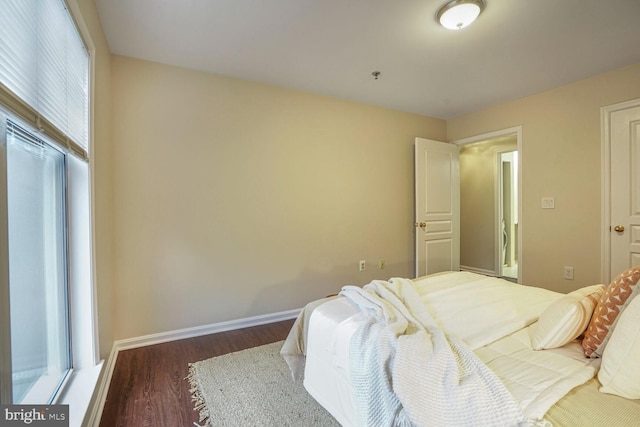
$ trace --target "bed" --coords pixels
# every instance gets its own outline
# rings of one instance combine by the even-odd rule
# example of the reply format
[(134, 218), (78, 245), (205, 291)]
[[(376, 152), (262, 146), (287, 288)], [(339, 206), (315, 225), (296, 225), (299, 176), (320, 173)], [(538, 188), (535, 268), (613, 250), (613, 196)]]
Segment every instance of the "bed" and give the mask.
[[(635, 396), (635, 385), (630, 385), (632, 398), (603, 392), (598, 376), (604, 357), (585, 357), (582, 337), (608, 287), (596, 284), (567, 295), (467, 272), (449, 272), (410, 280), (375, 281), (363, 288), (345, 287), (338, 296), (312, 302), (302, 311), (281, 351), (295, 375), (304, 375), (304, 388), (344, 426), (383, 425), (553, 425), (561, 426), (640, 425), (640, 401)], [(625, 355), (640, 349), (636, 335), (625, 339)], [(610, 338), (611, 346), (619, 347), (622, 340)], [(634, 308), (625, 317), (632, 318), (640, 309)], [(633, 383), (635, 372), (623, 374)], [(624, 309), (635, 299), (628, 298)], [(640, 306), (640, 297), (634, 306)]]

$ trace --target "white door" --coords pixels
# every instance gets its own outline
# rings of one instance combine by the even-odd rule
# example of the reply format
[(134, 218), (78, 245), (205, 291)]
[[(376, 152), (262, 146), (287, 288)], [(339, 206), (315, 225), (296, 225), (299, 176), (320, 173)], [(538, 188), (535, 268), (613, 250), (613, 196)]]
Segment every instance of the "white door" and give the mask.
[(609, 114), (610, 159), (610, 191), (611, 197), (609, 237), (610, 241), (610, 263), (609, 280), (630, 267), (640, 265), (640, 100), (630, 107), (613, 111)]
[(460, 220), (459, 175), (459, 158), (458, 149), (456, 145), (420, 138), (416, 138), (415, 145), (415, 188), (416, 192), (415, 201), (416, 206), (415, 220), (416, 242), (416, 277), (443, 271), (459, 271)]

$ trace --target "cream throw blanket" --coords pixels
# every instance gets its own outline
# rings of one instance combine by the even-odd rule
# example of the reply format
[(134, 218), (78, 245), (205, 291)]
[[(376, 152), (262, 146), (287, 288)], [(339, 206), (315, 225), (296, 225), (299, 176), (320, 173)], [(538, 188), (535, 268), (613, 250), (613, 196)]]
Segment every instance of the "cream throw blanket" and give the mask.
[(411, 280), (395, 278), (388, 281), (374, 281), (364, 287), (345, 286), (340, 293), (350, 300), (362, 313), (366, 320), (354, 335), (350, 345), (352, 382), (359, 412), (359, 423), (364, 426), (418, 425), (423, 426), (510, 426), (529, 423), (519, 406), (496, 375), (460, 340), (445, 336), (425, 307)]

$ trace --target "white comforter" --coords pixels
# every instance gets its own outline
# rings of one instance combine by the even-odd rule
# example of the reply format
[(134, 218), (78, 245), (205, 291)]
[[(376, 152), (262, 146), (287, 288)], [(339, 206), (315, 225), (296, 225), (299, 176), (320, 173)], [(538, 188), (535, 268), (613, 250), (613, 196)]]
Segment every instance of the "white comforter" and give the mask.
[[(563, 294), (509, 283), (504, 281), (473, 274), (460, 272), (417, 279), (412, 282), (423, 304), (417, 304), (412, 298), (407, 328), (412, 340), (419, 336), (416, 332), (424, 328), (425, 342), (430, 341), (433, 348), (446, 348), (439, 337), (449, 337), (449, 348), (456, 358), (469, 353), (463, 343), (475, 351), (476, 355), (497, 375), (503, 385), (514, 398), (504, 397), (499, 385), (474, 360), (470, 366), (473, 378), (489, 389), (489, 397), (503, 402), (517, 401), (516, 416), (510, 407), (506, 411), (509, 417), (541, 418), (551, 405), (574, 387), (594, 376), (597, 366), (592, 360), (578, 357), (566, 357), (568, 353), (582, 354), (564, 349), (536, 352), (531, 349), (526, 326), (536, 321), (541, 311)], [(366, 389), (366, 386), (355, 384), (351, 379), (361, 362), (349, 363), (350, 354), (357, 354), (356, 334), (363, 324), (363, 316), (349, 307), (345, 299), (341, 298), (322, 305), (314, 311), (309, 323), (309, 350), (305, 375), (305, 388), (344, 425), (362, 425), (368, 422), (352, 418), (363, 396), (354, 397), (356, 388)], [(419, 411), (418, 401), (433, 396), (447, 396), (447, 385), (437, 394), (432, 393), (434, 384), (443, 384), (443, 379), (436, 380), (416, 375), (423, 367), (399, 368), (397, 373), (403, 370), (405, 379), (397, 378), (393, 387), (393, 393)], [(412, 343), (407, 347), (400, 346), (375, 353), (383, 360), (396, 360), (395, 349), (401, 348), (399, 360), (407, 356), (415, 361), (412, 352), (416, 344)], [(434, 415), (424, 413), (410, 416), (416, 425), (429, 425)], [(470, 368), (456, 359), (455, 363), (458, 374)], [(429, 357), (433, 352), (429, 346), (418, 343), (420, 350)], [(386, 412), (398, 407), (391, 398), (383, 407)], [(468, 407), (467, 401), (459, 394), (462, 409)], [(414, 387), (418, 387), (422, 397), (416, 398)], [(416, 307), (420, 307), (425, 313), (416, 316)], [(395, 343), (410, 343), (404, 337)], [(396, 322), (394, 331), (401, 329)], [(438, 357), (445, 353), (438, 349)], [(398, 338), (408, 336), (402, 332)], [(401, 391), (403, 383), (407, 391)]]
[(447, 335), (457, 337), (474, 350), (523, 328), (537, 321), (540, 313), (550, 304), (563, 296), (562, 294), (539, 288), (515, 284), (504, 280), (468, 272), (453, 272), (445, 274), (440, 274), (412, 280), (422, 298), (423, 303)]

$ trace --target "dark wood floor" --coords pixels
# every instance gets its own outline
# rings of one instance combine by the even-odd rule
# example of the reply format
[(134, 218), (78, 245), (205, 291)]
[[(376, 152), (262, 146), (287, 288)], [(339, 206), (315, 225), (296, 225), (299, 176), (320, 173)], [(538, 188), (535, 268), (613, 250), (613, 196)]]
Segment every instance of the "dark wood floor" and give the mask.
[(99, 427), (172, 427), (193, 426), (198, 420), (198, 414), (194, 409), (188, 382), (184, 379), (188, 376), (188, 364), (224, 354), (274, 342), (285, 339), (294, 321), (286, 321), (188, 339), (123, 351), (118, 356)]

